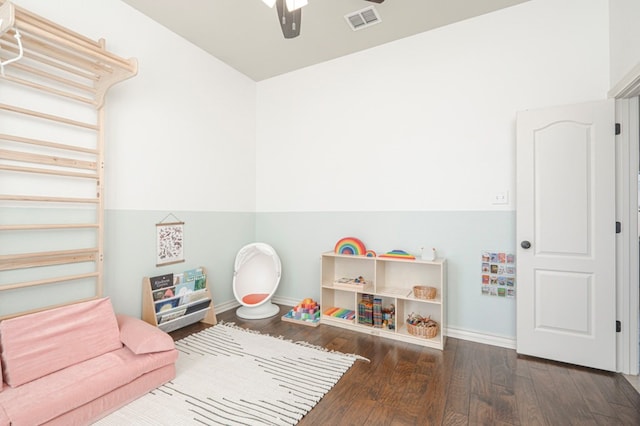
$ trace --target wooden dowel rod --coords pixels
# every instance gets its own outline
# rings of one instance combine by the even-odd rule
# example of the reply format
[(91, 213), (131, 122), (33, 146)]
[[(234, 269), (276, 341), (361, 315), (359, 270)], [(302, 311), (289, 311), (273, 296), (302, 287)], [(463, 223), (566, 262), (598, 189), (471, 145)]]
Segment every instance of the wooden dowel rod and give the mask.
[[(95, 95), (96, 91), (94, 87), (61, 77), (36, 68), (30, 66), (20, 62), (15, 62), (11, 64), (10, 63), (10, 67), (38, 76), (51, 81), (54, 81), (63, 85), (77, 89), (93, 95)], [(3, 59), (7, 59), (4, 56)]]
[(5, 271), (49, 266), (73, 264), (79, 263), (96, 262), (97, 254), (87, 254), (85, 255), (63, 256), (52, 258), (47, 258), (27, 260), (17, 260), (5, 262), (0, 260), (0, 271)]
[(67, 171), (47, 169), (41, 168), (33, 168), (17, 166), (5, 165), (0, 165), (0, 170), (15, 172), (29, 173), (71, 177), (79, 178), (98, 179), (98, 174), (92, 173), (84, 173)]
[(14, 195), (0, 195), (0, 201), (14, 201), (37, 202), (62, 203), (93, 204), (98, 204), (99, 200), (96, 198), (81, 198), (59, 197), (36, 196)]
[[(88, 72), (82, 69), (76, 67), (72, 67), (58, 61), (54, 61), (39, 53), (27, 49), (23, 49), (23, 58), (29, 59), (54, 68), (67, 72), (91, 81), (99, 81), (99, 76), (93, 72)], [(4, 50), (11, 52), (17, 56), (19, 53), (19, 49), (13, 43), (8, 43), (4, 40), (0, 38), (0, 47)], [(18, 62), (12, 64), (15, 66)]]
[(97, 228), (100, 226), (96, 223), (84, 223), (80, 224), (33, 224), (11, 225), (0, 225), (0, 231), (22, 231), (39, 230), (62, 229), (76, 229)]
[(65, 276), (46, 279), (4, 285), (0, 286), (0, 291), (12, 290), (35, 286), (58, 283), (62, 282), (73, 281), (83, 279), (90, 278), (98, 276), (98, 272), (88, 273), (82, 274)]
[[(33, 51), (38, 53), (55, 61), (59, 61), (77, 67), (86, 71), (101, 74), (108, 74), (114, 69), (111, 65), (100, 62), (96, 62), (95, 58), (91, 57), (82, 56), (77, 52), (63, 49), (59, 45), (45, 39), (39, 38), (32, 33), (21, 31), (21, 37), (23, 50)], [(6, 33), (2, 38), (6, 42), (17, 46)]]
[[(90, 85), (85, 84), (59, 76), (25, 64), (20, 62), (16, 62), (10, 65), (17, 69), (43, 78), (52, 81), (54, 81), (63, 85), (80, 90), (87, 93), (95, 95), (96, 91), (94, 87)], [(98, 81), (100, 80), (95, 80), (94, 84)]]
[(93, 104), (95, 100), (80, 96), (67, 92), (36, 83), (23, 79), (15, 77), (10, 76), (5, 74), (5, 76), (0, 76), (0, 77), (7, 81), (11, 82), (32, 88), (37, 90), (64, 97), (69, 99), (88, 104)]
[(53, 156), (17, 151), (0, 149), (0, 159), (10, 160), (36, 164), (50, 165), (60, 167), (74, 168), (88, 170), (97, 170), (96, 162), (78, 160), (76, 159)]
[(5, 104), (0, 104), (0, 109), (21, 114), (43, 119), (57, 122), (74, 126), (81, 127), (93, 130), (99, 130), (98, 126), (93, 124), (73, 120), (66, 118), (22, 108)]
[(17, 20), (19, 20), (31, 23), (50, 32), (55, 33), (62, 37), (72, 40), (77, 43), (83, 44), (90, 48), (95, 47), (99, 48), (100, 46), (99, 42), (91, 39), (81, 34), (75, 32), (43, 17), (35, 14), (25, 9), (15, 6), (15, 16)]
[(101, 62), (114, 65), (119, 68), (130, 69), (131, 65), (130, 61), (124, 59), (111, 53), (99, 48), (90, 48), (80, 43), (77, 43), (73, 40), (69, 40), (40, 28), (28, 22), (17, 20), (16, 25), (22, 34), (23, 29), (26, 32), (51, 41), (54, 45), (59, 45)]
[(95, 253), (99, 250), (96, 248), (85, 248), (81, 249), (59, 250), (44, 252), (40, 252), (18, 253), (14, 254), (0, 255), (0, 262), (8, 261), (29, 259), (44, 258), (50, 258), (66, 256), (81, 255), (86, 254)]
[(53, 148), (62, 150), (80, 152), (98, 155), (98, 150), (96, 149), (70, 145), (49, 141), (42, 140), (11, 135), (5, 134), (0, 133), (0, 139), (5, 140), (22, 143)]

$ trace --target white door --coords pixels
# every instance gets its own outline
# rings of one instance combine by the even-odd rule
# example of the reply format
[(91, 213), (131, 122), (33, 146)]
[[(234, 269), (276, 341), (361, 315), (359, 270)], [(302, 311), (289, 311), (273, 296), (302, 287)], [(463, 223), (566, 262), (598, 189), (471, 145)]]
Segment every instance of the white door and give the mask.
[(614, 101), (602, 101), (577, 105), (520, 112), (517, 117), (517, 289), (517, 353), (612, 371), (616, 370), (615, 297), (615, 190)]

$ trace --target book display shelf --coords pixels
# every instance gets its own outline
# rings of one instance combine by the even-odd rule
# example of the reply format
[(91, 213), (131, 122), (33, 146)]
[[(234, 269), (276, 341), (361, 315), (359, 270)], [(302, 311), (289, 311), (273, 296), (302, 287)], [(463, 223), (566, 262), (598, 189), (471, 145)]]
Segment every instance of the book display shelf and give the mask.
[[(339, 254), (329, 252), (321, 255), (321, 288), (322, 324), (330, 325), (443, 350), (445, 343), (445, 337), (442, 331), (446, 323), (445, 301), (446, 295), (446, 260), (441, 258), (432, 261), (399, 259)], [(439, 325), (434, 337), (425, 337), (425, 333), (416, 332), (419, 328), (407, 323), (407, 319), (417, 317), (434, 320)], [(414, 286), (435, 288), (435, 295), (430, 293), (429, 298), (415, 297)]]
[(213, 325), (217, 323), (205, 268), (200, 267), (179, 273), (171, 273), (153, 277), (144, 277), (142, 287), (143, 306), (142, 311), (142, 319), (148, 323), (158, 327), (167, 333), (197, 322), (202, 322)]

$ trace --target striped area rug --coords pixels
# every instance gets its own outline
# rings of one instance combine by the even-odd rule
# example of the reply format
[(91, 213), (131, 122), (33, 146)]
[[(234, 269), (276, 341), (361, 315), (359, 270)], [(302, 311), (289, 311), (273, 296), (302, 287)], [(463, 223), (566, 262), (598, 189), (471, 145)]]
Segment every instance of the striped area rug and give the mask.
[(174, 380), (142, 397), (97, 422), (100, 426), (123, 425), (295, 425), (330, 390), (357, 359), (365, 359), (357, 356), (328, 351), (302, 342), (293, 342), (243, 329), (231, 324), (219, 324), (176, 342), (176, 347), (180, 353), (177, 363), (177, 375)]

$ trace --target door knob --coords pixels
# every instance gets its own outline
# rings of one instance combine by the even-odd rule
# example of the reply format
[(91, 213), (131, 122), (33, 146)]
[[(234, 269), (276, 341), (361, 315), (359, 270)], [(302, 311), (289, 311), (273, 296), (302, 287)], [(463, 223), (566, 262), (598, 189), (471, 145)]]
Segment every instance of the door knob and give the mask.
[(521, 242), (521, 247), (524, 249), (529, 249), (531, 247), (531, 243), (529, 241), (525, 240)]

